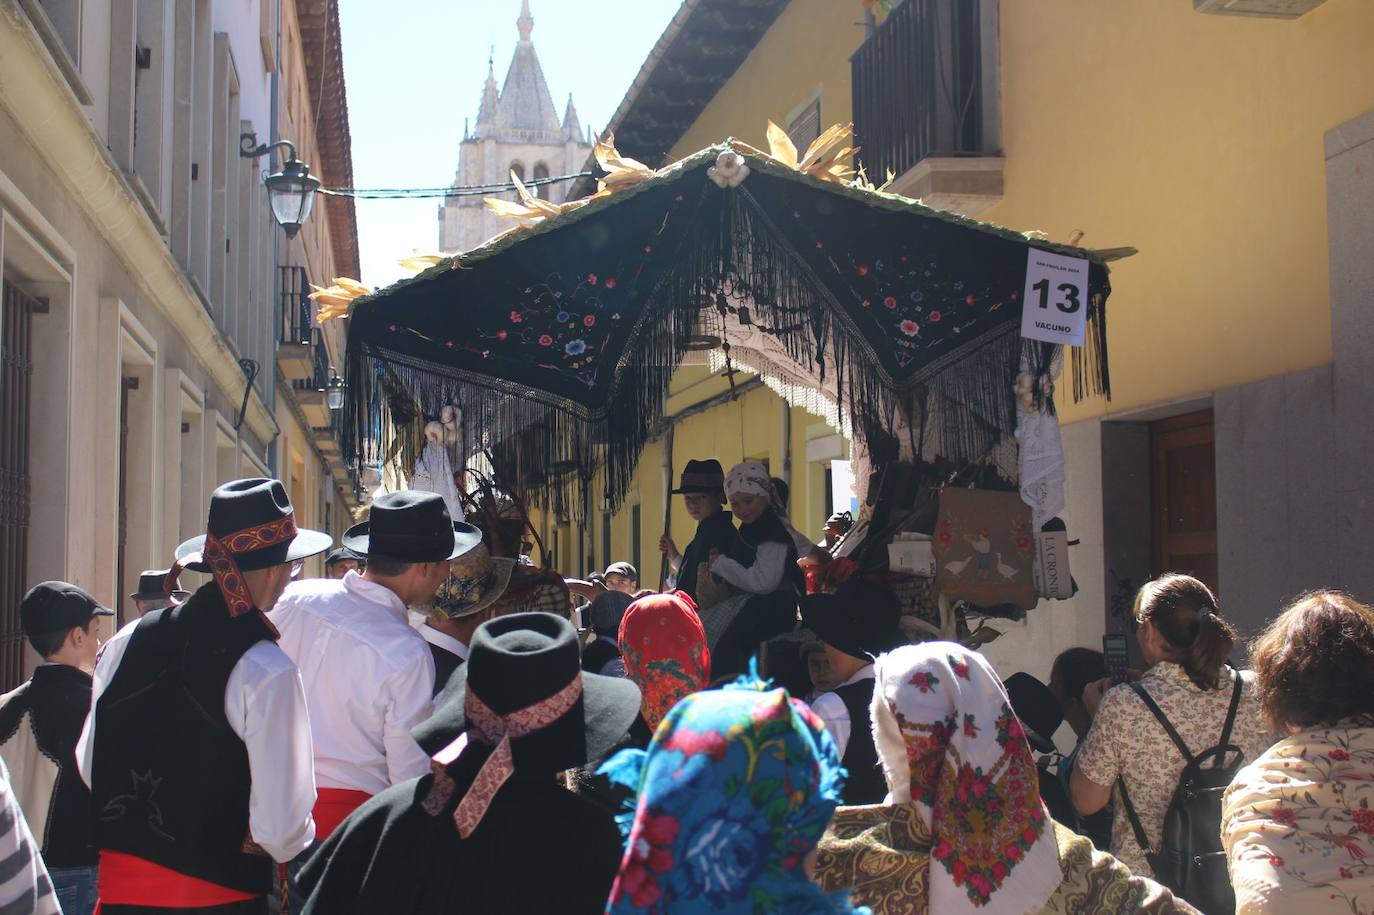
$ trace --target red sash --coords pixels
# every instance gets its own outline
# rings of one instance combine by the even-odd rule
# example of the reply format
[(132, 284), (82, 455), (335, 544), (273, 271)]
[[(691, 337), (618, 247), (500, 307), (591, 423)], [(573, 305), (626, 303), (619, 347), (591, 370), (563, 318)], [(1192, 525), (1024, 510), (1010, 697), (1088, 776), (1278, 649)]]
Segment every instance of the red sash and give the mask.
[(313, 812), (316, 829), (315, 843), (321, 842), (329, 836), (347, 816), (373, 796), (360, 790), (329, 788), (317, 788), (317, 799)]
[(169, 909), (207, 907), (255, 899), (257, 895), (236, 890), (186, 875), (133, 855), (109, 850), (101, 850), (97, 885), (99, 902), (94, 915), (100, 914), (100, 904), (150, 906), (164, 907)]

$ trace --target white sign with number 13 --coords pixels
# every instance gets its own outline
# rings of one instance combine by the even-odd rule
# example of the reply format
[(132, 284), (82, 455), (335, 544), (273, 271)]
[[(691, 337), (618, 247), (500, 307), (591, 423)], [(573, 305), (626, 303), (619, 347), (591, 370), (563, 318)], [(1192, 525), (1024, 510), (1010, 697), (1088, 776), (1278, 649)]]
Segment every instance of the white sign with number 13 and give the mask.
[(1030, 248), (1023, 298), (1021, 337), (1080, 347), (1084, 342), (1088, 292), (1089, 260), (1077, 258)]

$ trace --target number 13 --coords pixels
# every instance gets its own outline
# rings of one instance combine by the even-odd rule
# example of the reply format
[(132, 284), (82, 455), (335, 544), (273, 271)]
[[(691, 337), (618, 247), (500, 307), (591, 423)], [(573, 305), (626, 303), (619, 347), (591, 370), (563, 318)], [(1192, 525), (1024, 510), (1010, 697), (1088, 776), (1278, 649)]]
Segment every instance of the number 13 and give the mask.
[[(1070, 283), (1063, 283), (1056, 288), (1064, 295), (1065, 301), (1059, 301), (1054, 304), (1062, 312), (1071, 314), (1077, 312), (1080, 307), (1078, 287)], [(1043, 278), (1031, 287), (1039, 293), (1039, 308), (1048, 309), (1049, 291), (1049, 282), (1047, 278)]]

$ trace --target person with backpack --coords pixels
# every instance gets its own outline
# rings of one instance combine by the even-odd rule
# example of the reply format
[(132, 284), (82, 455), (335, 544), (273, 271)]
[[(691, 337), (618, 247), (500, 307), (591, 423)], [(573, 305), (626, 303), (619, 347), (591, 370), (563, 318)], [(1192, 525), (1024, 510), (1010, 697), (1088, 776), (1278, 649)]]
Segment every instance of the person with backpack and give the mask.
[(1220, 616), (1216, 598), (1204, 583), (1187, 575), (1168, 574), (1145, 584), (1136, 596), (1134, 614), (1146, 673), (1139, 681), (1110, 688), (1106, 679), (1088, 687), (1083, 697), (1094, 722), (1080, 748), (1070, 784), (1073, 804), (1081, 815), (1091, 815), (1115, 800), (1111, 852), (1137, 873), (1152, 876), (1209, 915), (1233, 912), (1234, 902), (1220, 841), (1221, 793), (1241, 766), (1259, 756), (1273, 741), (1260, 709), (1253, 674), (1233, 670), (1226, 662), (1238, 638), (1233, 628)]

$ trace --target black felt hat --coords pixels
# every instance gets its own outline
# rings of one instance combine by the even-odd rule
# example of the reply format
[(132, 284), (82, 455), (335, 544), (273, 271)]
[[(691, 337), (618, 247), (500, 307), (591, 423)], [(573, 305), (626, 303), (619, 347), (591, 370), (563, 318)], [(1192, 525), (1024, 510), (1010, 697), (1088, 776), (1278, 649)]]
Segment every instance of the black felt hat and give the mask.
[(442, 497), (434, 492), (406, 490), (385, 494), (374, 501), (369, 511), (369, 520), (355, 525), (347, 530), (341, 539), (343, 546), (364, 557), (416, 563), (446, 561), (459, 557), (483, 541), (481, 531), (472, 525), (453, 521)]
[(640, 711), (640, 690), (628, 679), (583, 673), (576, 632), (568, 621), (549, 613), (533, 612), (500, 616), (481, 625), (472, 636), (468, 660), (451, 675), (431, 718), (412, 729), (412, 736), (427, 754), (434, 757), (468, 727), (465, 705), (469, 689), (495, 714), (504, 715), (527, 708), (560, 693), (574, 678), (581, 678), (582, 696), (566, 713), (539, 730), (511, 740), (512, 755), (516, 769), (526, 773), (563, 771), (602, 758), (623, 738)]
[(680, 484), (678, 488), (671, 490), (672, 494), (723, 492), (725, 475), (721, 464), (715, 458), (706, 460), (689, 460), (680, 477)]
[[(146, 570), (140, 574), (138, 591), (130, 595), (130, 600), (145, 601), (149, 602), (168, 599), (165, 589), (165, 581), (170, 569)], [(183, 600), (189, 597), (189, 592), (178, 588), (173, 594), (179, 600)]]
[(1062, 709), (1057, 699), (1047, 685), (1028, 673), (1018, 672), (1007, 679), (1004, 684), (1013, 710), (1021, 721), (1026, 731), (1027, 740), (1036, 752), (1051, 753), (1056, 749), (1051, 738), (1063, 722)]
[(857, 658), (873, 657), (904, 645), (909, 641), (899, 627), (901, 613), (899, 601), (889, 588), (855, 575), (842, 583), (835, 592), (806, 595), (800, 601), (804, 626), (812, 630), (817, 638), (844, 653)]
[[(250, 478), (221, 485), (211, 494), (206, 531), (223, 543), (241, 572), (263, 569), (315, 555), (329, 548), (333, 540), (327, 533), (295, 527), (293, 509), (282, 483), (276, 479)], [(184, 568), (199, 572), (211, 571), (201, 556), (206, 537), (199, 536), (182, 543), (175, 551), (176, 560)]]

